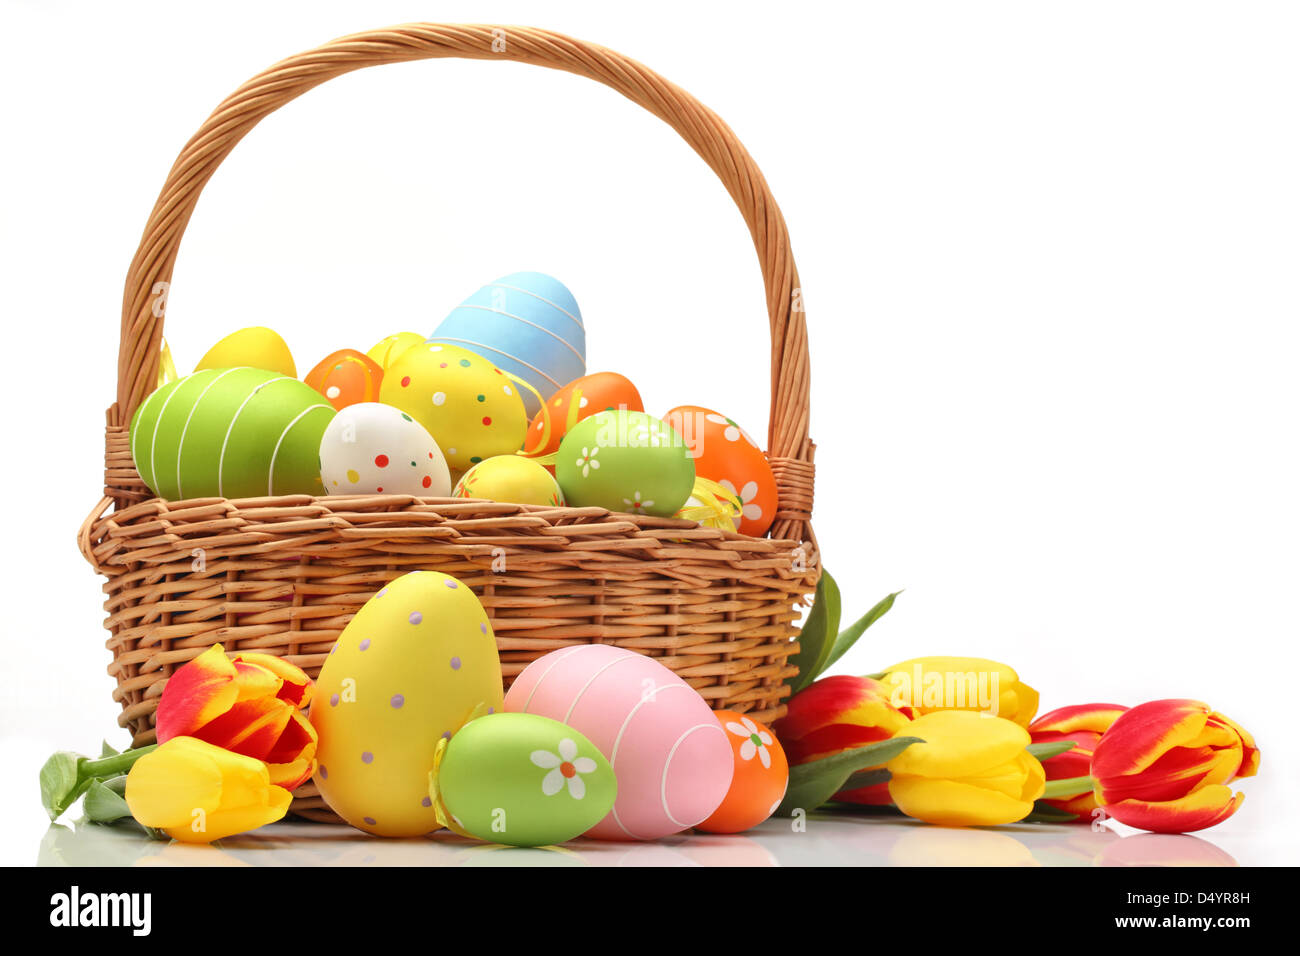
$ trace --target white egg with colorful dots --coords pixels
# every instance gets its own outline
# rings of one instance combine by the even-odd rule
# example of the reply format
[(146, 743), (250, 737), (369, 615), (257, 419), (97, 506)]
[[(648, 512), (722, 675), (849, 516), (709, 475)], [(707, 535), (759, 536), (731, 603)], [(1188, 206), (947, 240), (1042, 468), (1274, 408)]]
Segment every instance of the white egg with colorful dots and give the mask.
[(403, 494), (421, 497), (449, 497), (451, 490), (450, 473), (443, 453), (427, 430), (411, 416), (397, 408), (381, 403), (363, 402), (345, 407), (334, 418), (323, 434), (320, 445), (321, 480), (327, 495)]
[(470, 718), (503, 710), (502, 673), (491, 623), (477, 597), (466, 583), (440, 572), (416, 571), (397, 577), (368, 600), (346, 626), (317, 677), (310, 719), (319, 737), (315, 782), (324, 801), (349, 824), (375, 835), (401, 837), (421, 836), (440, 827), (429, 793), (429, 777), (440, 737), (449, 740)]

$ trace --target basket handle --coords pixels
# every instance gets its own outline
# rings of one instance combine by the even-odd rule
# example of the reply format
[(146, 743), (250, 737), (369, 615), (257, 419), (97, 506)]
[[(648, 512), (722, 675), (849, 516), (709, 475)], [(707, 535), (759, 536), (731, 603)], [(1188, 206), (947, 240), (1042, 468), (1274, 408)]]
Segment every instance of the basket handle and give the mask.
[[(813, 542), (808, 524), (812, 503), (812, 444), (808, 439), (809, 358), (799, 282), (783, 217), (758, 167), (732, 131), (718, 116), (680, 88), (635, 61), (599, 46), (539, 28), (474, 25), (409, 24), (340, 38), (280, 62), (247, 81), (217, 107), (183, 149), (172, 168), (150, 216), (125, 282), (115, 405), (107, 411), (110, 439), (128, 426), (134, 410), (155, 387), (167, 288), (184, 231), (203, 187), (235, 145), (265, 116), (326, 80), (364, 67), (430, 58), (450, 57), (517, 61), (585, 76), (607, 85), (665, 121), (708, 163), (735, 201), (751, 231), (765, 284), (771, 335), (771, 402), (767, 450), (777, 478), (780, 503), (772, 537)], [(120, 450), (105, 475), (109, 491), (123, 474)]]

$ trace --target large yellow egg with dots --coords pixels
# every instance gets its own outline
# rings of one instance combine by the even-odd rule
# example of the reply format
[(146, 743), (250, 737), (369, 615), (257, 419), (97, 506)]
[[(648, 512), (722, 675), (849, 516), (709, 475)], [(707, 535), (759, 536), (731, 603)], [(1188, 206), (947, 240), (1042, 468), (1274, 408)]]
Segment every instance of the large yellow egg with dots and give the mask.
[(478, 499), (521, 504), (563, 506), (564, 500), (558, 484), (548, 471), (536, 461), (513, 454), (489, 458), (475, 465), (461, 477), (452, 493), (454, 497)]
[(323, 799), (344, 821), (370, 834), (398, 837), (419, 836), (440, 828), (429, 795), (429, 776), (440, 737), (448, 739), (471, 717), (503, 709), (502, 675), (493, 631), (482, 605), (467, 584), (440, 572), (415, 571), (396, 578), (365, 603), (345, 628), (325, 662), (316, 681), (310, 718), (319, 738), (315, 782)]
[(515, 383), (490, 361), (463, 348), (446, 344), (427, 343), (405, 350), (385, 372), (378, 401), (399, 408), (424, 426), (443, 451), (450, 469), (460, 473), (493, 456), (511, 454), (521, 448), (527, 428), (526, 408)]

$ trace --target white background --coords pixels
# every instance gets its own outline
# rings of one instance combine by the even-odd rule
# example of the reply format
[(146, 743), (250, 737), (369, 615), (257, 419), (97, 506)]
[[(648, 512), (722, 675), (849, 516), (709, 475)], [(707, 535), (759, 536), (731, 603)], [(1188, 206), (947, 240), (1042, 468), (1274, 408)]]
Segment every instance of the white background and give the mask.
[[(917, 654), (970, 654), (1005, 660), (1042, 691), (1044, 707), (1177, 696), (1204, 699), (1257, 734), (1264, 762), (1239, 815), (1206, 836), (1246, 863), (1294, 861), (1297, 544), (1300, 159), (1300, 19), (1290, 3), (656, 3), (641, 15), (614, 3), (6, 3), (1, 9), (0, 246), (4, 288), (3, 657), (0, 862), (33, 863), (43, 825), (34, 771), (52, 749), (95, 750), (104, 735), (119, 746), (98, 580), (77, 552), (73, 536), (101, 489), (103, 409), (112, 402), (122, 280), (150, 208), (177, 151), (221, 98), (271, 62), (344, 33), (413, 20), (532, 23), (593, 40), (642, 60), (721, 113), (757, 158), (788, 220), (802, 276), (813, 358), (812, 433), (819, 446), (815, 526), (852, 618), (898, 587), (907, 593), (836, 670), (865, 673)], [(186, 236), (169, 301), (167, 335), (182, 372), (227, 331), (265, 323), (287, 336), (303, 373), (326, 353), (407, 329), (427, 333), (452, 306), (491, 278), (525, 268), (554, 273), (572, 287), (587, 319), (589, 368), (620, 370), (639, 384), (651, 412), (684, 403), (711, 405), (765, 435), (769, 348), (760, 274), (743, 222), (710, 171), (665, 125), (590, 80), (510, 64), (436, 60), (338, 78), (281, 110), (252, 132), (209, 183)]]

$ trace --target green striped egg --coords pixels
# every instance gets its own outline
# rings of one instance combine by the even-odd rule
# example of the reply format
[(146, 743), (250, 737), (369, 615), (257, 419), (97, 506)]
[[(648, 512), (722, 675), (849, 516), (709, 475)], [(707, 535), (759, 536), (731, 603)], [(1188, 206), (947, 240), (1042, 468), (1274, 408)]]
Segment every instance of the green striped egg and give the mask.
[(322, 494), (318, 450), (324, 430), (337, 412), (320, 394), (299, 380), (270, 371), (248, 368), (202, 370), (156, 389), (135, 412), (130, 427), (130, 449), (139, 475), (155, 494), (167, 500), (207, 497), (241, 498), (293, 494)]

